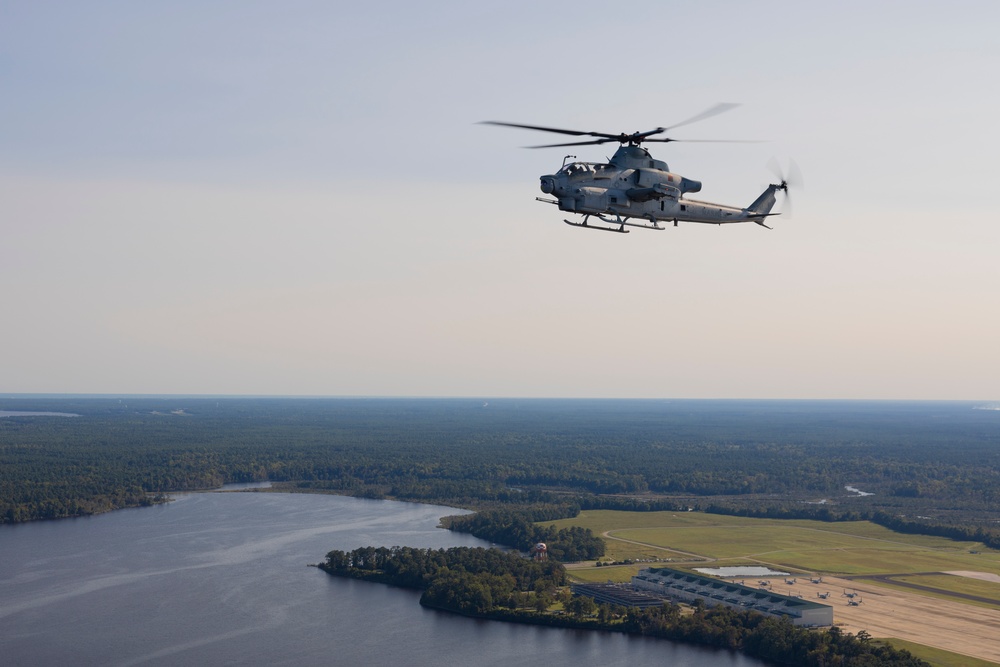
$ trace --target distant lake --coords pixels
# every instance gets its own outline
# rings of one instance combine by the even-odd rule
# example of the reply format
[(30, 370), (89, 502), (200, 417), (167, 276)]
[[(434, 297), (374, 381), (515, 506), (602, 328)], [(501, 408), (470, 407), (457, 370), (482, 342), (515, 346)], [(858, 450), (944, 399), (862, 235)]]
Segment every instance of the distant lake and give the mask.
[(79, 417), (80, 415), (71, 413), (57, 412), (45, 412), (23, 411), (14, 411), (0, 410), (0, 417)]
[(549, 667), (670, 665), (674, 667), (761, 667), (766, 663), (729, 652), (621, 634), (565, 630), (470, 619), (420, 607), (417, 592), (329, 576), (307, 564), (321, 562), (330, 549), (350, 550), (365, 545), (432, 547), (487, 545), (473, 537), (436, 528), (440, 516), (459, 512), (446, 507), (321, 495), (265, 493), (203, 493), (179, 495), (168, 505), (119, 511), (93, 517), (0, 526), (0, 655), (4, 664), (17, 665), (359, 665), (483, 665), (539, 664)]

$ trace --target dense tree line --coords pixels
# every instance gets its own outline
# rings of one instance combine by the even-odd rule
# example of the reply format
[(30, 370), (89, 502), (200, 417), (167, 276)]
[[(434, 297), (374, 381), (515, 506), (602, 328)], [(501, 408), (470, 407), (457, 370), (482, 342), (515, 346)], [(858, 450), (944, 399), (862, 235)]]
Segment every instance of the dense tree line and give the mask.
[(870, 635), (863, 631), (855, 635), (844, 633), (835, 627), (820, 632), (794, 626), (788, 619), (769, 617), (753, 611), (741, 610), (719, 605), (709, 608), (699, 606), (692, 615), (681, 614), (678, 606), (666, 604), (661, 607), (629, 610), (625, 624), (626, 630), (641, 634), (703, 644), (736, 650), (778, 664), (805, 667), (868, 667), (887, 666), (910, 667), (927, 666), (926, 662), (912, 656), (909, 652), (871, 641)]
[(955, 525), (949, 525), (926, 519), (914, 519), (881, 511), (877, 511), (872, 513), (868, 520), (900, 533), (928, 535), (943, 537), (954, 540), (965, 541), (982, 542), (985, 546), (995, 549), (1000, 549), (1000, 531), (990, 530), (983, 526)]
[[(470, 508), (553, 505), (631, 509), (708, 509), (732, 512), (765, 512), (835, 517), (888, 515), (938, 532), (950, 528), (996, 540), (994, 519), (1000, 503), (1000, 414), (965, 404), (918, 403), (518, 400), (489, 401), (376, 399), (230, 399), (226, 398), (11, 398), (0, 400), (0, 409), (72, 412), (80, 417), (0, 417), (0, 521), (12, 522), (80, 515), (157, 501), (156, 493), (214, 487), (223, 483), (271, 480), (305, 491), (327, 491), (358, 496), (434, 502)], [(848, 484), (875, 494), (859, 498), (843, 491)]]
[[(735, 650), (778, 664), (806, 667), (915, 667), (927, 665), (909, 654), (871, 641), (867, 633), (845, 634), (835, 627), (823, 632), (795, 627), (786, 619), (775, 619), (756, 612), (720, 606), (709, 608), (697, 605), (693, 613), (682, 613), (681, 607), (670, 603), (646, 609), (627, 608), (598, 605), (589, 597), (569, 597), (565, 589), (566, 573), (559, 563), (531, 560), (512, 552), (478, 548), (420, 549), (405, 547), (380, 548), (366, 547), (347, 552), (331, 550), (320, 567), (332, 575), (358, 578), (423, 590), (421, 604), (472, 616), (556, 626), (619, 631)], [(546, 613), (556, 601), (562, 601), (565, 614)]]
[(553, 561), (537, 561), (523, 557), (517, 553), (492, 549), (461, 547), (434, 550), (405, 547), (380, 548), (366, 547), (349, 552), (331, 551), (319, 567), (332, 575), (358, 578), (423, 590), (421, 604), (475, 616), (487, 615), (498, 607), (514, 609), (530, 604), (547, 606), (552, 603), (556, 589), (566, 584), (566, 574), (562, 565)]
[(574, 507), (549, 506), (525, 510), (498, 509), (481, 511), (474, 514), (448, 517), (445, 525), (451, 530), (470, 533), (478, 538), (510, 546), (526, 552), (539, 543), (546, 544), (548, 557), (559, 561), (568, 562), (583, 560), (595, 560), (605, 554), (605, 543), (588, 529), (577, 527), (558, 529), (552, 526), (539, 526), (535, 522), (575, 516), (578, 510)]

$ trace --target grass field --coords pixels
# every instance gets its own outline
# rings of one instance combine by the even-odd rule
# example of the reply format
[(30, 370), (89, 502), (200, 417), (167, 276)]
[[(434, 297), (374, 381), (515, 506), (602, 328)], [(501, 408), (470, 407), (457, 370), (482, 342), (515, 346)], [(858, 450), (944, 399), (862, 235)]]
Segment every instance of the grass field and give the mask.
[[(764, 564), (798, 573), (852, 575), (909, 574), (963, 570), (1000, 574), (1000, 552), (988, 549), (976, 542), (958, 542), (936, 537), (900, 534), (868, 522), (829, 523), (816, 521), (785, 521), (712, 515), (693, 512), (655, 512), (645, 513), (596, 510), (582, 513), (576, 518), (550, 522), (559, 527), (576, 525), (589, 528), (606, 539), (608, 557), (617, 561), (626, 560), (670, 559), (674, 562), (710, 561), (716, 565)], [(947, 577), (940, 587), (960, 593), (969, 583), (961, 577)]]
[(945, 575), (919, 575), (895, 577), (895, 580), (946, 590), (956, 591), (965, 594), (1000, 599), (1000, 583), (979, 580), (972, 578), (943, 574)]
[(935, 667), (995, 667), (997, 663), (957, 654), (937, 649), (912, 642), (896, 639), (884, 641), (897, 649), (904, 649)]
[(608, 567), (599, 567), (585, 566), (577, 568), (572, 565), (568, 567), (568, 573), (572, 579), (587, 583), (603, 583), (609, 581), (617, 583), (629, 582), (632, 576), (636, 575), (639, 569), (650, 566), (650, 564), (639, 564), (635, 565), (628, 565)]

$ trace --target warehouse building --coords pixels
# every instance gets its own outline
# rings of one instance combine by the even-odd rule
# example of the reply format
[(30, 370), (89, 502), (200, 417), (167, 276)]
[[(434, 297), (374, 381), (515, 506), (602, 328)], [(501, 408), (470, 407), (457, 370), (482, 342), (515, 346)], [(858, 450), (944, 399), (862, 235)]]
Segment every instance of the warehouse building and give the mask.
[(636, 590), (654, 596), (690, 604), (700, 600), (709, 606), (721, 604), (737, 608), (750, 609), (773, 616), (788, 617), (796, 626), (829, 626), (833, 624), (833, 607), (823, 604), (718, 579), (666, 568), (645, 568), (632, 578), (631, 583)]
[(662, 596), (645, 592), (627, 583), (577, 583), (571, 584), (571, 590), (574, 595), (591, 597), (598, 603), (605, 603), (627, 607), (645, 608), (662, 606), (666, 600)]

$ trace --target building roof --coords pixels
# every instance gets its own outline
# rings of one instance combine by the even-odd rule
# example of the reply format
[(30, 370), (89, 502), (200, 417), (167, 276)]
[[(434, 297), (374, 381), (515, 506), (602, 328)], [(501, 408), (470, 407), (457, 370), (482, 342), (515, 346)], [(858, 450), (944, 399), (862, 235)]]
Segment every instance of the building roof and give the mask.
[(800, 615), (803, 611), (830, 607), (827, 605), (797, 597), (784, 595), (771, 591), (747, 586), (733, 582), (668, 568), (653, 568), (641, 569), (635, 578), (664, 586), (665, 592), (679, 591), (712, 599), (735, 606), (741, 606), (775, 614)]

